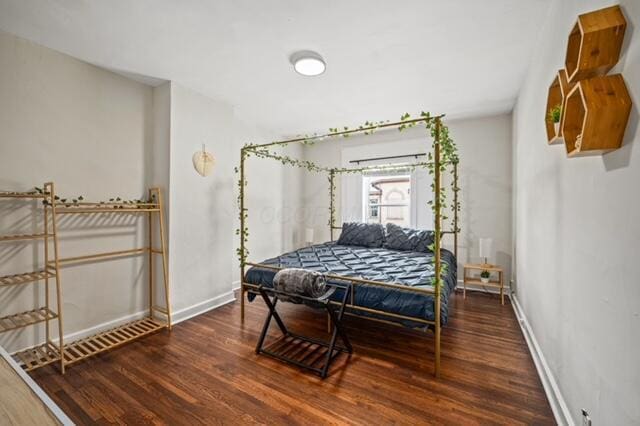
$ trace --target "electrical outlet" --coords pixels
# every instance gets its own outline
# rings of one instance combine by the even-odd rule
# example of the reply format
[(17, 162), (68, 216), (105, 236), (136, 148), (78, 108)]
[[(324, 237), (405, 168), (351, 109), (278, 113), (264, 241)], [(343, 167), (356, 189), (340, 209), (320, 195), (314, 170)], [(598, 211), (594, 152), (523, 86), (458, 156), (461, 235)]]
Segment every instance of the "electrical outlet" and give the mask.
[(587, 411), (583, 409), (582, 410), (582, 425), (585, 426), (591, 426), (592, 424), (591, 419)]

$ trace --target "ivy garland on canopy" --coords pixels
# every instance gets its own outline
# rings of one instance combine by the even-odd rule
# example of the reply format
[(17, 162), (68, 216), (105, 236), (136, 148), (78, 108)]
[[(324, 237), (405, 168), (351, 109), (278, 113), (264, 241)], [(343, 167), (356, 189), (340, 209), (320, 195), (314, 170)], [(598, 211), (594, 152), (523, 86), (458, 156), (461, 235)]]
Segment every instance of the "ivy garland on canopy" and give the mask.
[[(239, 228), (234, 232), (241, 237), (240, 246), (236, 251), (241, 265), (246, 264), (249, 252), (245, 245), (248, 241), (249, 231), (246, 222), (248, 218), (247, 210), (244, 205), (244, 189), (248, 184), (244, 171), (244, 161), (252, 156), (260, 158), (270, 158), (287, 165), (303, 168), (311, 172), (329, 172), (330, 191), (331, 197), (329, 226), (335, 227), (335, 184), (334, 177), (336, 173), (360, 173), (371, 170), (414, 170), (418, 167), (426, 167), (433, 179), (431, 189), (440, 198), (428, 201), (435, 216), (447, 221), (448, 217), (440, 213), (447, 208), (447, 194), (439, 178), (436, 180), (435, 165), (433, 154), (437, 147), (440, 153), (439, 167), (441, 172), (447, 171), (447, 167), (454, 169), (459, 162), (457, 148), (450, 136), (448, 129), (440, 120), (441, 116), (433, 116), (427, 112), (421, 112), (418, 118), (412, 118), (408, 112), (402, 115), (399, 122), (381, 121), (367, 121), (362, 125), (352, 129), (346, 126), (342, 128), (330, 128), (329, 133), (322, 135), (316, 133), (303, 135), (295, 139), (264, 144), (245, 144), (241, 150), (240, 166), (233, 169), (240, 174), (238, 185)], [(347, 138), (356, 133), (361, 133), (367, 136), (373, 134), (380, 129), (396, 127), (400, 132), (411, 128), (423, 123), (427, 131), (432, 138), (432, 149), (428, 154), (428, 162), (397, 165), (363, 167), (357, 168), (341, 168), (321, 166), (307, 160), (296, 159), (272, 150), (293, 143), (312, 145), (321, 139), (340, 137)], [(432, 251), (439, 248), (440, 224), (436, 221), (434, 243), (431, 247)], [(450, 208), (451, 212), (460, 211), (460, 203), (455, 195)], [(456, 195), (461, 190), (457, 185), (457, 178), (451, 182), (451, 191)], [(435, 286), (440, 286), (440, 277), (434, 276), (431, 283)], [(460, 232), (456, 222), (452, 221), (451, 232)], [(443, 265), (443, 272), (446, 272), (446, 265)], [(440, 190), (436, 192), (436, 186), (440, 186)]]

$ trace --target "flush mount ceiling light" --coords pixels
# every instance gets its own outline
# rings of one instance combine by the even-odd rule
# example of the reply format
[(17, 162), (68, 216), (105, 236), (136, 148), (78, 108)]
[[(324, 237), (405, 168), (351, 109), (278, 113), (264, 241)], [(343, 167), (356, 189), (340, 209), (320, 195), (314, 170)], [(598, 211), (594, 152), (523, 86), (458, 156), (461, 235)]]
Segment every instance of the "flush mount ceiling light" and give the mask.
[(326, 70), (326, 65), (322, 57), (318, 53), (311, 51), (299, 51), (290, 56), (290, 61), (293, 65), (296, 72), (305, 76), (316, 76), (321, 74)]

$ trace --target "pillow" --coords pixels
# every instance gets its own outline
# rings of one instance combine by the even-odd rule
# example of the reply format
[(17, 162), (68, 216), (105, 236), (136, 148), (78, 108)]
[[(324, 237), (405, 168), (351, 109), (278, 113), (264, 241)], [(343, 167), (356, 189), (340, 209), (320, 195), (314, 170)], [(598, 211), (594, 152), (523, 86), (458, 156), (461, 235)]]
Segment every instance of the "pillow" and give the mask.
[(383, 246), (385, 236), (384, 227), (380, 224), (372, 224), (352, 222), (343, 223), (341, 235), (336, 243), (340, 245), (346, 245), (361, 246), (373, 248), (379, 248)]
[(433, 243), (433, 232), (431, 231), (414, 229), (401, 227), (392, 223), (387, 223), (385, 242), (384, 247), (389, 249), (405, 251), (430, 252), (429, 246)]

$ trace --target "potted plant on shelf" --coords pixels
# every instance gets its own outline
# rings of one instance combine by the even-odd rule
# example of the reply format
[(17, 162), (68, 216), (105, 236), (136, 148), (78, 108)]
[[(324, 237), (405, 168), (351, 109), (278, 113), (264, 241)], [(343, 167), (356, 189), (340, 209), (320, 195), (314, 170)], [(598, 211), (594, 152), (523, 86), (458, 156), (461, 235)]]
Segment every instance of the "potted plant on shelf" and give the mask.
[(483, 270), (480, 274), (480, 279), (483, 284), (487, 284), (489, 282), (490, 276), (490, 272), (486, 270)]
[(560, 121), (562, 113), (562, 106), (561, 104), (557, 104), (550, 109), (548, 113), (548, 118), (549, 122), (553, 123), (555, 135), (559, 135), (559, 129)]

